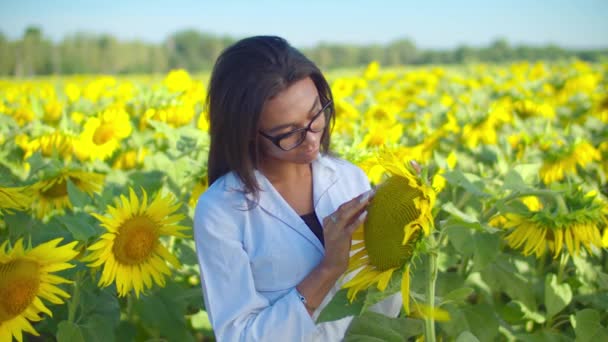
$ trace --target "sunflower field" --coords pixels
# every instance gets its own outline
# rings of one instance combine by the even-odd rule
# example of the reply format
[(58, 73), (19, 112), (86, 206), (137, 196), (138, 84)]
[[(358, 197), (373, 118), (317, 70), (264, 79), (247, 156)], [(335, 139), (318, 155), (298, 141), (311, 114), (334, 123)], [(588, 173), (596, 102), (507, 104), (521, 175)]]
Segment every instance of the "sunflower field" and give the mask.
[[(325, 321), (355, 314), (345, 340), (546, 341), (608, 341), (608, 65), (575, 61), (383, 69), (375, 62), (363, 69), (328, 72), (336, 110), (331, 149), (364, 170), (375, 187), (388, 189), (371, 203), (379, 214), (404, 193), (413, 193), (404, 212), (415, 220), (396, 229), (374, 230), (366, 226), (355, 233), (350, 272), (362, 266), (365, 270), (348, 282), (316, 320)], [(98, 341), (213, 340), (213, 333), (204, 307), (192, 232), (192, 218), (198, 196), (206, 189), (206, 164), (209, 141), (205, 102), (207, 76), (193, 76), (181, 69), (164, 76), (81, 76), (0, 81), (0, 342), (18, 340)], [(369, 306), (400, 290), (404, 295), (404, 309), (397, 319), (367, 311)], [(369, 222), (384, 220), (370, 211)]]

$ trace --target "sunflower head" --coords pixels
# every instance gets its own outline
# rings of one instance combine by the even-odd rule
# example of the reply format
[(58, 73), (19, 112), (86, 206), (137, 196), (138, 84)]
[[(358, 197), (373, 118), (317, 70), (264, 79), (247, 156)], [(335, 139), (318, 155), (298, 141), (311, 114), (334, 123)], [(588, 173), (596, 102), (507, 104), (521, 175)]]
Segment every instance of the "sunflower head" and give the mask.
[(580, 189), (569, 189), (554, 206), (542, 206), (533, 211), (530, 207), (527, 212), (505, 214), (506, 220), (504, 228), (509, 230), (504, 239), (509, 246), (515, 249), (521, 248), (524, 255), (534, 254), (539, 258), (549, 250), (555, 258), (565, 251), (572, 255), (579, 255), (582, 245), (588, 252), (592, 252), (592, 246), (602, 247), (601, 229), (608, 224), (607, 206), (605, 202), (599, 198), (596, 192), (585, 193)]
[(146, 192), (142, 189), (142, 197), (136, 196), (134, 189), (129, 189), (129, 197), (121, 195), (119, 199), (115, 199), (116, 206), (107, 206), (108, 215), (92, 214), (100, 221), (102, 226), (107, 232), (102, 235), (99, 240), (88, 248), (91, 252), (83, 261), (90, 262), (89, 266), (95, 268), (103, 266), (103, 270), (99, 281), (99, 286), (106, 287), (115, 282), (120, 296), (125, 296), (134, 288), (136, 296), (152, 287), (153, 282), (162, 287), (165, 285), (165, 277), (171, 274), (167, 262), (171, 264), (176, 268), (180, 267), (179, 260), (166, 248), (161, 240), (163, 236), (189, 237), (183, 233), (188, 228), (177, 223), (184, 218), (183, 214), (175, 213), (182, 206), (173, 195), (158, 193), (150, 202)]
[(66, 208), (72, 208), (72, 204), (70, 201), (68, 191), (68, 180), (72, 182), (77, 188), (92, 197), (94, 193), (98, 193), (102, 188), (105, 176), (97, 173), (73, 170), (62, 170), (54, 175), (46, 178), (31, 185), (31, 190), (35, 199), (32, 203), (32, 209), (38, 218), (43, 218), (54, 210), (62, 211)]
[(409, 263), (415, 253), (419, 241), (431, 232), (433, 225), (432, 209), (434, 205), (436, 195), (431, 186), (423, 179), (427, 177), (420, 177), (414, 165), (404, 164), (401, 159), (389, 151), (382, 151), (378, 157), (378, 162), (391, 176), (378, 186), (375, 195), (368, 208), (368, 216), (366, 222), (354, 233), (352, 249), (354, 253), (351, 257), (347, 272), (353, 272), (363, 268), (342, 287), (349, 289), (348, 296), (352, 302), (358, 291), (364, 290), (375, 284), (380, 291), (385, 290), (395, 270), (403, 268), (401, 287), (406, 312), (409, 312)]
[(6, 240), (0, 247), (0, 341), (11, 341), (13, 336), (17, 341), (22, 341), (22, 332), (39, 335), (29, 322), (36, 322), (42, 320), (41, 313), (52, 316), (52, 312), (47, 308), (42, 299), (54, 304), (62, 304), (70, 295), (56, 285), (72, 282), (52, 273), (74, 267), (70, 261), (76, 257), (78, 253), (74, 248), (77, 242), (72, 242), (62, 246), (58, 246), (62, 239), (60, 238), (39, 245), (33, 248), (24, 247), (23, 240), (19, 240), (10, 248)]
[(397, 175), (393, 175), (378, 187), (376, 194), (368, 209), (368, 217), (364, 229), (365, 244), (371, 264), (381, 271), (403, 265), (411, 259), (413, 251), (413, 245), (423, 236), (418, 228), (414, 231), (406, 244), (403, 244), (405, 233), (405, 228), (419, 217), (421, 212), (414, 200), (422, 197), (422, 191), (409, 183), (407, 178)]

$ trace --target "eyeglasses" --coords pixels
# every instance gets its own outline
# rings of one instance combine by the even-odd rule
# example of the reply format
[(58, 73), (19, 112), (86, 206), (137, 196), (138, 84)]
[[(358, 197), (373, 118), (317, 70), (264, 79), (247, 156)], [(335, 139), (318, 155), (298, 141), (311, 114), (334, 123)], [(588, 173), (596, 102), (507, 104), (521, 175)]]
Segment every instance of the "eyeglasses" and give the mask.
[[(264, 137), (270, 140), (275, 145), (284, 151), (288, 151), (294, 149), (304, 142), (307, 132), (318, 133), (324, 130), (326, 125), (326, 118), (330, 115), (332, 101), (328, 101), (318, 113), (314, 115), (314, 116), (306, 127), (296, 129), (286, 133), (275, 136), (271, 136), (261, 131), (258, 132)], [(323, 120), (318, 120), (324, 113)]]

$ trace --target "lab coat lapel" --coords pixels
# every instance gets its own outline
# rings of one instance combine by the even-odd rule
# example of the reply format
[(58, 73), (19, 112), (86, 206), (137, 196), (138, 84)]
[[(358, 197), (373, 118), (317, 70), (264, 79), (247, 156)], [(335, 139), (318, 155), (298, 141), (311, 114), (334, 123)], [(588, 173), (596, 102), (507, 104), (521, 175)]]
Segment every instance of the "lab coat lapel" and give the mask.
[[(281, 221), (301, 235), (314, 245), (322, 255), (325, 251), (323, 246), (318, 239), (302, 219), (275, 189), (267, 178), (260, 172), (256, 170), (255, 175), (261, 190), (259, 194), (259, 206), (268, 213)], [(316, 160), (312, 162), (313, 178), (313, 203), (315, 211), (320, 222), (322, 223), (324, 217), (332, 213), (327, 211), (332, 209), (331, 200), (327, 193), (329, 189), (336, 181), (336, 173), (331, 163), (326, 157), (319, 155)], [(252, 194), (246, 194), (250, 200), (254, 200)]]
[(334, 165), (330, 158), (325, 156), (320, 156), (312, 163), (313, 175), (313, 198), (315, 211), (320, 222), (323, 223), (323, 218), (329, 215), (335, 211), (340, 203), (333, 203), (333, 202), (329, 189), (337, 182), (337, 173)]

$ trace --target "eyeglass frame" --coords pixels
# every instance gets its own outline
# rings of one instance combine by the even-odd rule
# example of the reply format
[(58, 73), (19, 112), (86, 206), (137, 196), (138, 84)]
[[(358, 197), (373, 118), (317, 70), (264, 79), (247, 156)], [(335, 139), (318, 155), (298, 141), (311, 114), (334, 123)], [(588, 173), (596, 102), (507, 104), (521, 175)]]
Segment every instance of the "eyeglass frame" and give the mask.
[[(318, 119), (320, 115), (325, 113), (325, 112), (330, 106), (334, 102), (330, 99), (322, 108), (319, 112), (312, 117), (310, 121), (306, 127), (299, 128), (276, 136), (272, 136), (265, 133), (261, 130), (257, 130), (261, 135), (271, 141), (277, 147), (284, 151), (289, 151), (294, 149), (301, 145), (305, 141), (307, 132), (318, 133), (323, 131), (327, 126), (327, 122), (323, 129), (318, 131), (314, 131), (311, 127), (314, 121)], [(280, 141), (292, 135), (301, 132), (302, 138), (297, 144), (290, 148), (286, 149), (280, 146)]]

